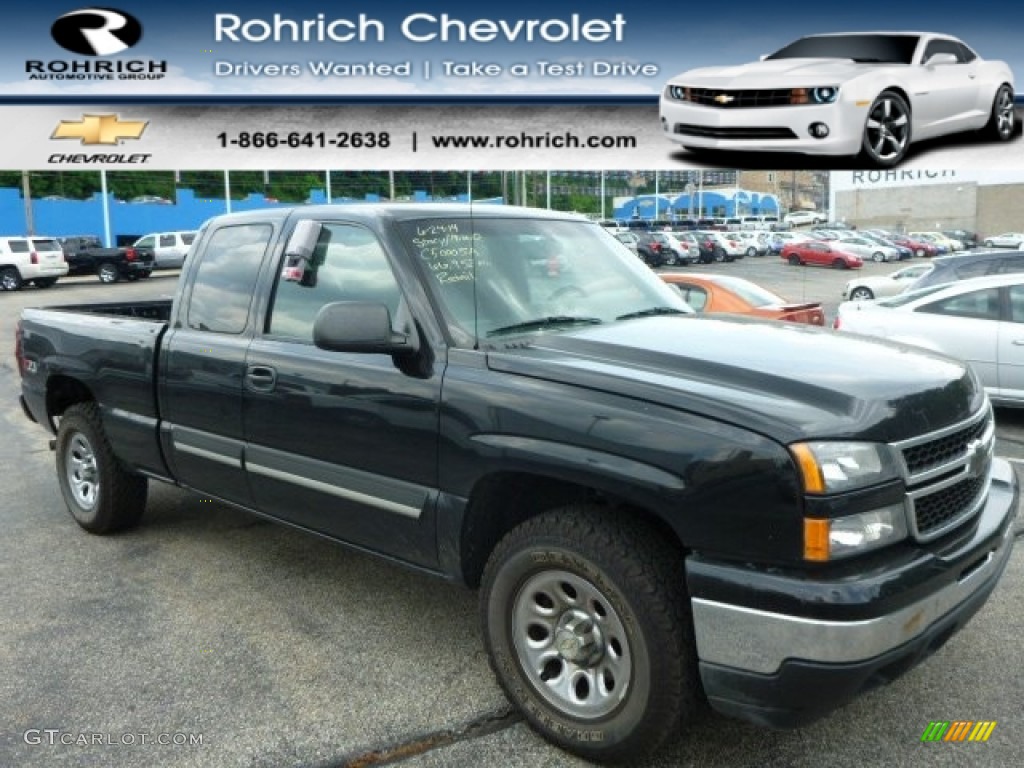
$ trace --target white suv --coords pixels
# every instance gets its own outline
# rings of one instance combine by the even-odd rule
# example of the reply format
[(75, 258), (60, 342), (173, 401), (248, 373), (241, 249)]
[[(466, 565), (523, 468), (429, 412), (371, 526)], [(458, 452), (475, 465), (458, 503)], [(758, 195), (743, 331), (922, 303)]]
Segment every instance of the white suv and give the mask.
[(154, 267), (158, 269), (177, 268), (182, 266), (187, 253), (197, 235), (196, 231), (177, 231), (149, 234), (139, 239), (133, 244), (133, 248), (151, 250), (154, 255)]
[(24, 283), (30, 282), (41, 288), (48, 288), (55, 284), (59, 278), (68, 274), (68, 267), (60, 245), (56, 239), (43, 237), (0, 237), (0, 289), (7, 291), (15, 291), (21, 288)]

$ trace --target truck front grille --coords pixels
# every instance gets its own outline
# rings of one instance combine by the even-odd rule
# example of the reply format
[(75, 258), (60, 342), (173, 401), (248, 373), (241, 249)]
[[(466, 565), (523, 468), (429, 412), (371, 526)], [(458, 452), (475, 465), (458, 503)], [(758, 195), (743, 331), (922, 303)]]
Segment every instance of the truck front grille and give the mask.
[(990, 473), (994, 444), (994, 420), (991, 407), (987, 405), (981, 411), (965, 421), (947, 428), (893, 445), (899, 455), (908, 489), (907, 495), (912, 534), (920, 541), (927, 541), (938, 537), (969, 520), (978, 512), (986, 499), (990, 483)]

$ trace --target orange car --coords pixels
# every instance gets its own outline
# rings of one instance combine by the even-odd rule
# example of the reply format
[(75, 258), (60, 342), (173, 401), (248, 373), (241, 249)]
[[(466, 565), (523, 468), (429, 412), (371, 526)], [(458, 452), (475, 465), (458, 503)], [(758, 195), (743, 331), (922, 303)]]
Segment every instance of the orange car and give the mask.
[(660, 273), (661, 279), (677, 288), (691, 307), (698, 312), (727, 312), (820, 326), (824, 326), (824, 313), (820, 302), (804, 303), (792, 303), (752, 282), (733, 276), (685, 272), (687, 273)]

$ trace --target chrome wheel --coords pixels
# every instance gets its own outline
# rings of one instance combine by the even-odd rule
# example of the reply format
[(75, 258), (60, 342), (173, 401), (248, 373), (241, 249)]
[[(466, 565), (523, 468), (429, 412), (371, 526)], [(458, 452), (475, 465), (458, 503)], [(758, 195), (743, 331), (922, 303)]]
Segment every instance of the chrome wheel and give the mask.
[(99, 472), (95, 453), (88, 439), (82, 433), (76, 433), (71, 438), (65, 461), (65, 468), (68, 485), (78, 505), (84, 510), (91, 510), (96, 504), (100, 489)]
[(109, 284), (117, 282), (120, 276), (119, 270), (117, 266), (109, 263), (105, 263), (100, 266), (98, 270), (98, 278), (102, 283)]
[(998, 92), (994, 103), (993, 112), (996, 133), (1001, 140), (1007, 140), (1012, 136), (1015, 126), (1015, 108), (1012, 90), (1004, 85)]
[(911, 132), (910, 111), (903, 99), (891, 92), (883, 92), (869, 110), (865, 126), (863, 145), (865, 151), (873, 162), (882, 165), (893, 165), (903, 158), (909, 145)]
[(13, 267), (11, 267), (0, 270), (0, 289), (7, 291), (15, 291), (20, 289), (22, 282), (19, 272)]
[(513, 640), (519, 662), (529, 682), (552, 705), (565, 714), (578, 719), (601, 718), (616, 709), (629, 691), (632, 675), (632, 658), (624, 625), (609, 600), (588, 580), (567, 571), (542, 571), (527, 580), (518, 592), (513, 605)]
[(851, 300), (870, 300), (874, 298), (872, 291), (870, 289), (863, 287), (858, 287), (851, 292), (850, 297)]

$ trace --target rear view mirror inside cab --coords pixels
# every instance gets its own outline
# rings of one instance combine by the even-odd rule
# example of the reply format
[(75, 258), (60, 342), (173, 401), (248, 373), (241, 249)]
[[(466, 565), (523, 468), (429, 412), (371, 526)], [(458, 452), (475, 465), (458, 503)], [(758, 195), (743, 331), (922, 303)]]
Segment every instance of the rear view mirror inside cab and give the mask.
[(285, 256), (281, 279), (290, 282), (296, 282), (302, 285), (312, 287), (315, 283), (316, 277), (315, 250), (321, 235), (322, 225), (318, 222), (310, 220), (303, 220), (298, 222), (289, 239), (285, 249)]

